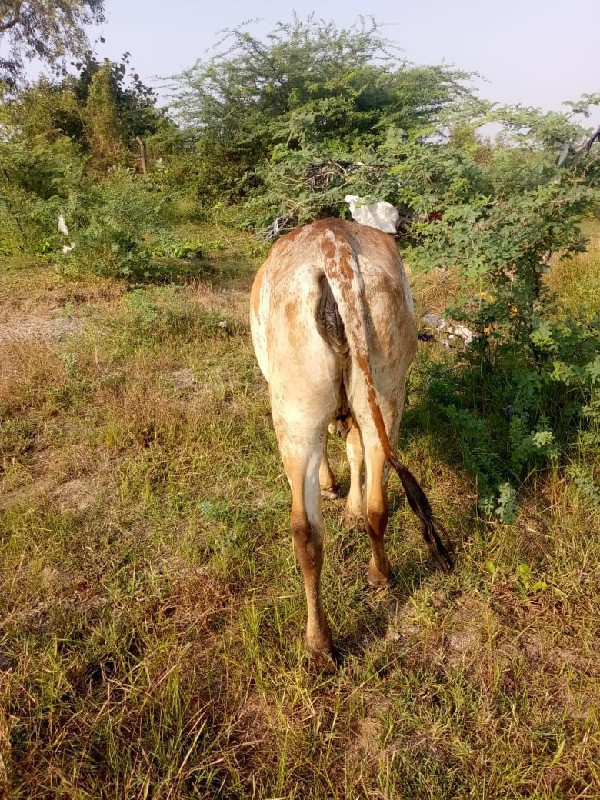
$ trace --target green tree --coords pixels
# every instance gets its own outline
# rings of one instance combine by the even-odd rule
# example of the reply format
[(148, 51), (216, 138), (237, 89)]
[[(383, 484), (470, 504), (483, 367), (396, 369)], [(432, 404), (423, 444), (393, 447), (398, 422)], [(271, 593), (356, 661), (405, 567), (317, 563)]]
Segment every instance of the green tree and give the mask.
[(163, 112), (156, 108), (156, 98), (153, 90), (142, 82), (137, 74), (129, 68), (129, 54), (125, 53), (120, 61), (99, 60), (88, 50), (76, 65), (79, 75), (69, 75), (58, 81), (50, 81), (45, 78), (9, 97), (0, 110), (0, 122), (7, 140), (52, 143), (62, 136), (68, 137), (82, 153), (92, 157), (92, 165), (98, 173), (117, 161), (140, 167), (140, 150), (146, 137), (153, 135), (165, 127), (174, 128)]
[(279, 23), (264, 42), (250, 34), (244, 27), (232, 30), (223, 42), (224, 50), (207, 62), (199, 62), (180, 77), (176, 106), (184, 123), (197, 130), (199, 157), (203, 165), (203, 179), (207, 190), (236, 199), (265, 184), (264, 169), (291, 153), (305, 153), (312, 162), (333, 158), (351, 160), (375, 150), (393, 132), (405, 136), (427, 124), (446, 106), (464, 93), (466, 74), (443, 67), (414, 67), (399, 57), (382, 35), (376, 21), (362, 19), (359, 24), (347, 30), (311, 17), (304, 22), (295, 16), (290, 23)]
[(104, 18), (104, 0), (55, 0), (48, 2), (41, 0), (0, 0), (0, 79), (13, 87), (22, 76), (25, 59), (36, 58), (53, 67), (64, 67), (67, 55), (78, 55), (86, 49), (87, 40), (83, 26), (102, 22)]
[[(59, 81), (42, 80), (11, 95), (0, 105), (0, 251), (5, 253), (26, 252), (55, 253), (65, 243), (57, 229), (57, 215), (68, 210), (70, 230), (80, 235), (79, 252), (84, 252), (82, 229), (93, 227), (91, 221), (102, 218), (102, 205), (106, 206), (105, 218), (110, 218), (110, 208), (128, 207), (131, 211), (104, 227), (104, 240), (111, 240), (128, 257), (124, 268), (131, 268), (134, 250), (138, 262), (143, 259), (136, 249), (139, 243), (131, 232), (138, 230), (128, 217), (145, 201), (150, 201), (148, 187), (138, 186), (134, 172), (140, 165), (137, 139), (171, 125), (155, 107), (152, 91), (142, 85), (137, 76), (129, 78), (126, 59), (118, 63), (107, 61), (101, 63), (85, 58), (86, 72), (80, 67), (80, 76), (68, 76)], [(95, 231), (84, 240), (98, 242), (98, 224)], [(114, 165), (124, 169), (107, 172)], [(96, 187), (102, 181), (113, 185)], [(146, 209), (145, 220), (153, 215)]]
[(95, 72), (92, 77), (87, 98), (82, 114), (88, 143), (95, 163), (100, 166), (110, 166), (119, 157), (124, 145), (124, 124), (120, 118), (117, 102), (117, 89), (110, 66), (106, 64)]
[[(142, 82), (138, 74), (130, 68), (130, 53), (124, 53), (120, 61), (116, 62), (106, 59), (101, 63), (91, 51), (87, 51), (83, 59), (75, 64), (79, 74), (73, 85), (73, 90), (80, 105), (84, 107), (89, 105), (90, 96), (98, 92), (98, 73), (102, 72), (102, 81), (105, 86), (103, 92), (105, 99), (114, 105), (114, 111), (119, 121), (121, 139), (126, 147), (131, 148), (142, 137), (146, 137), (157, 132), (166, 119), (164, 113), (156, 109), (156, 95), (153, 89)], [(97, 97), (92, 102), (96, 103)]]

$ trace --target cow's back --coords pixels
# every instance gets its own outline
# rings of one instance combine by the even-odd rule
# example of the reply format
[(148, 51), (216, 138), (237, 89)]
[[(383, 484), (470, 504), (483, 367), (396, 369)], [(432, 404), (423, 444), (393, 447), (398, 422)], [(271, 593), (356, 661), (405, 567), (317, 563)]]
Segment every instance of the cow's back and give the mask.
[(414, 323), (412, 297), (405, 273), (392, 236), (358, 223), (328, 218), (295, 230), (277, 241), (257, 275), (252, 289), (251, 326), (254, 345), (261, 370), (269, 382), (269, 350), (281, 352), (281, 348), (268, 346), (290, 330), (290, 348), (313, 347), (316, 358), (321, 351), (317, 344), (318, 331), (315, 322), (320, 293), (319, 281), (324, 272), (323, 264), (331, 238), (347, 242), (355, 256), (363, 283), (375, 372), (379, 361), (389, 359), (405, 369), (412, 359), (416, 348), (416, 328)]

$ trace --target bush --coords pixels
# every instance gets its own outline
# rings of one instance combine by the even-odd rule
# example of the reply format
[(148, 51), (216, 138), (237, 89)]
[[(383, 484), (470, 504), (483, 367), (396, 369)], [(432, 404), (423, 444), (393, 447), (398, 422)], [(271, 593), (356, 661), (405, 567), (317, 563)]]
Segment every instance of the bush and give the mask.
[(52, 143), (34, 142), (30, 144), (11, 142), (0, 142), (0, 159), (2, 166), (0, 173), (0, 253), (7, 255), (19, 253), (41, 253), (52, 252), (61, 243), (57, 227), (58, 215), (68, 193), (70, 184), (79, 180), (83, 166), (77, 148), (65, 139)]
[[(245, 25), (227, 33), (222, 51), (207, 62), (200, 61), (180, 77), (176, 110), (197, 136), (197, 167), (203, 192), (213, 200), (235, 202), (257, 196), (269, 197), (276, 215), (286, 196), (294, 206), (303, 177), (294, 166), (297, 154), (319, 162), (328, 159), (363, 160), (365, 153), (376, 153), (391, 131), (415, 132), (436, 118), (440, 111), (465, 92), (464, 81), (469, 75), (441, 66), (415, 67), (399, 57), (397, 49), (382, 36), (380, 26), (371, 18), (363, 18), (347, 30), (310, 16), (305, 22), (296, 16), (288, 23), (279, 23), (264, 42), (252, 35)], [(284, 166), (285, 183), (277, 190), (279, 166)]]
[[(460, 275), (460, 288), (446, 314), (467, 324), (477, 337), (458, 362), (433, 366), (429, 379), (429, 397), (438, 418), (454, 432), (454, 440), (469, 471), (477, 477), (482, 507), (509, 522), (516, 508), (515, 491), (531, 470), (549, 463), (564, 469), (585, 442), (597, 443), (600, 330), (597, 319), (583, 318), (559, 322), (554, 312), (554, 300), (543, 282), (553, 254), (567, 255), (582, 251), (586, 245), (579, 226), (586, 213), (597, 208), (598, 194), (589, 177), (593, 157), (581, 152), (563, 166), (556, 164), (561, 135), (582, 143), (585, 133), (562, 115), (548, 115), (506, 109), (493, 111), (496, 119), (503, 119), (510, 146), (500, 143), (493, 147), (474, 138), (472, 130), (457, 129), (447, 139), (428, 144), (406, 142), (403, 157), (391, 171), (399, 180), (399, 196), (420, 214), (414, 222), (406, 253), (414, 270), (427, 272), (433, 269)], [(511, 133), (518, 124), (518, 136)]]
[(59, 246), (60, 238), (57, 228), (57, 220), (61, 205), (60, 198), (54, 197), (47, 201), (16, 186), (0, 188), (0, 255), (14, 255), (20, 253), (42, 254), (54, 251)]
[(565, 466), (584, 452), (592, 454), (600, 443), (600, 325), (573, 321), (569, 326), (541, 318), (536, 323), (527, 343), (507, 339), (490, 343), (480, 339), (461, 354), (461, 368), (445, 363), (427, 367), (427, 395), (434, 417), (444, 425), (445, 431), (461, 454), (466, 468), (478, 481), (481, 509), (494, 512), (505, 522), (511, 521), (515, 508), (514, 491), (532, 470), (548, 463)]
[(115, 168), (105, 180), (100, 183), (85, 185), (70, 195), (66, 205), (66, 213), (70, 237), (76, 246), (59, 260), (64, 273), (91, 272), (98, 275), (121, 278), (133, 281), (146, 279), (151, 276), (150, 255), (145, 240), (160, 227), (161, 199), (150, 191), (151, 185), (124, 168)]

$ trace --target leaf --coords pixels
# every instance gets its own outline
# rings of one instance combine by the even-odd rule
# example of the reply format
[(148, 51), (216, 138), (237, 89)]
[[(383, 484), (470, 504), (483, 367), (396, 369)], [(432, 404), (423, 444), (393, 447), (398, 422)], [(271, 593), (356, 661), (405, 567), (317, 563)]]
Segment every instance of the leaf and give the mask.
[(536, 592), (545, 590), (549, 588), (547, 583), (542, 580), (537, 580), (534, 584), (527, 587), (528, 591), (532, 592)]
[(594, 362), (589, 363), (586, 367), (586, 370), (594, 384), (600, 380), (600, 355), (595, 358)]

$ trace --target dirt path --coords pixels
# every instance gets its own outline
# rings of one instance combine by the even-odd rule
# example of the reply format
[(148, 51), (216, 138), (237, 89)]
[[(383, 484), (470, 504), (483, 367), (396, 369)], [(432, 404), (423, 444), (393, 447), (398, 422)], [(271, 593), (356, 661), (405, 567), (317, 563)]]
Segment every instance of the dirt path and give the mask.
[(62, 340), (68, 336), (81, 332), (85, 326), (85, 320), (77, 317), (44, 317), (36, 315), (30, 315), (18, 318), (0, 325), (0, 345), (33, 338), (45, 340)]

